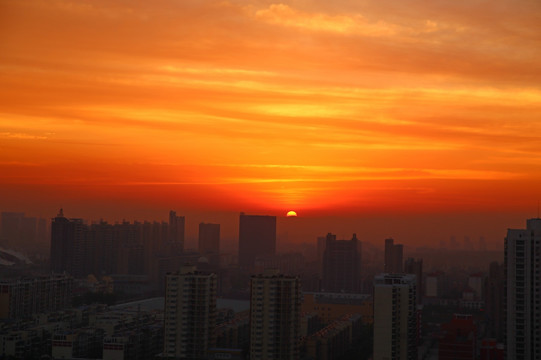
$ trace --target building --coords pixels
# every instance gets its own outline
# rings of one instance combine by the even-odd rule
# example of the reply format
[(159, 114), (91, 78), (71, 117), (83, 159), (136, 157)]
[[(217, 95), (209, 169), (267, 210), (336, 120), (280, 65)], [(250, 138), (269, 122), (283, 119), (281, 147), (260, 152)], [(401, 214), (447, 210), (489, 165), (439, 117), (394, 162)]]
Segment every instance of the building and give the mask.
[(541, 260), (541, 218), (528, 219), (526, 229), (508, 229), (504, 251), (504, 267), (506, 283), (505, 296), (506, 334), (506, 353), (507, 359), (526, 360), (541, 359), (541, 332), (539, 328), (541, 321), (541, 278), (540, 274)]
[(398, 360), (417, 360), (417, 350), (418, 318), (416, 308), (416, 280), (414, 275), (408, 274), (383, 274), (375, 277), (374, 284), (374, 360), (385, 360), (389, 359)]
[(216, 331), (216, 348), (225, 349), (247, 349), (249, 345), (250, 337), (249, 315), (249, 311), (245, 311), (237, 314), (231, 319), (216, 326), (215, 333)]
[(274, 216), (246, 215), (241, 212), (239, 224), (239, 267), (246, 269), (251, 269), (254, 263), (257, 258), (267, 258), (275, 255), (276, 251), (276, 217)]
[(329, 233), (326, 239), (326, 243), (323, 260), (322, 291), (336, 293), (340, 292), (349, 293), (360, 293), (361, 289), (361, 284), (360, 243), (354, 233), (351, 240), (336, 240), (336, 236)]
[(364, 323), (373, 324), (373, 305), (372, 296), (367, 294), (330, 293), (316, 292), (303, 292), (302, 312), (317, 314), (319, 319), (325, 324), (329, 324), (348, 314), (360, 314)]
[(482, 273), (474, 273), (476, 274), (471, 274), (468, 278), (468, 287), (473, 291), (474, 299), (477, 300), (484, 300), (484, 292), (483, 294), (485, 281), (484, 276)]
[(14, 280), (0, 280), (0, 319), (15, 319), (26, 318), (39, 313), (60, 310), (71, 306), (71, 302), (73, 294), (73, 278), (67, 275), (56, 274), (51, 276), (44, 276), (33, 278), (26, 278)]
[(81, 219), (69, 219), (65, 217), (61, 208), (58, 214), (52, 221), (51, 228), (51, 248), (50, 253), (51, 271), (55, 273), (61, 273), (66, 272), (75, 277), (81, 277), (86, 275), (84, 270), (85, 264), (84, 257), (84, 232), (87, 228)]
[(385, 239), (385, 256), (384, 273), (403, 273), (403, 244), (394, 244), (394, 239), (390, 238)]
[(300, 281), (298, 277), (281, 275), (276, 271), (268, 270), (263, 274), (252, 276), (251, 281), (250, 332), (250, 360), (257, 360), (269, 359), (291, 360), (299, 359), (300, 324), (301, 316), (301, 296)]
[(175, 211), (170, 211), (169, 216), (168, 237), (169, 243), (166, 251), (171, 251), (178, 254), (183, 252), (184, 248), (185, 238), (185, 216), (177, 216)]
[(486, 315), (487, 315), (489, 336), (499, 341), (503, 341), (503, 330), (504, 308), (503, 303), (504, 293), (503, 264), (499, 264), (498, 262), (492, 262), (489, 267), (489, 272), (485, 287), (485, 293)]
[(407, 274), (412, 274), (416, 276), (416, 281), (417, 295), (416, 293), (417, 300), (417, 304), (420, 305), (422, 304), (424, 284), (423, 279), (423, 260), (421, 259), (416, 260), (412, 258), (408, 258), (405, 262), (404, 267), (404, 272)]
[(439, 298), (442, 296), (443, 292), (444, 273), (439, 271), (430, 273), (426, 276), (425, 287), (425, 297), (432, 298)]
[(443, 337), (439, 340), (438, 351), (438, 360), (472, 360), (476, 359), (477, 347), (477, 332), (472, 315), (454, 314), (451, 322), (442, 325)]
[(183, 266), (180, 272), (166, 274), (166, 291), (165, 306), (164, 347), (163, 358), (200, 360), (207, 358), (208, 349), (215, 347), (216, 303), (216, 288), (217, 278), (215, 274), (196, 271), (194, 266)]
[(362, 317), (358, 314), (348, 314), (328, 325), (314, 334), (310, 335), (305, 339), (306, 345), (306, 351), (309, 359), (320, 360), (337, 360), (347, 358), (346, 356), (354, 342), (359, 342), (362, 334)]
[(200, 223), (199, 226), (198, 250), (200, 254), (208, 259), (211, 265), (219, 265), (220, 243), (220, 224)]

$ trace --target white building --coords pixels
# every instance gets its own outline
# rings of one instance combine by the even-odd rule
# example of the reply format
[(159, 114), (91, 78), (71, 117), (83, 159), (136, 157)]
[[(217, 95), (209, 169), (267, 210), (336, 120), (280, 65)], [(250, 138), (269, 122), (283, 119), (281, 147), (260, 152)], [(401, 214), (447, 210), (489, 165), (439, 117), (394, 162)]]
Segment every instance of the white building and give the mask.
[(216, 322), (216, 275), (196, 271), (194, 266), (186, 266), (176, 273), (170, 273), (166, 275), (166, 291), (164, 319), (165, 324), (164, 331), (164, 351), (163, 356), (168, 358), (197, 360), (198, 359), (206, 359), (208, 349), (214, 346), (215, 340), (214, 330)]
[(384, 274), (374, 277), (374, 360), (417, 360), (417, 340), (418, 328), (416, 298), (416, 276), (411, 274)]
[(250, 360), (257, 360), (270, 359), (295, 360), (299, 358), (300, 325), (301, 313), (301, 296), (300, 281), (297, 277), (281, 275), (276, 271), (268, 270), (264, 274), (252, 276), (251, 281), (250, 335)]

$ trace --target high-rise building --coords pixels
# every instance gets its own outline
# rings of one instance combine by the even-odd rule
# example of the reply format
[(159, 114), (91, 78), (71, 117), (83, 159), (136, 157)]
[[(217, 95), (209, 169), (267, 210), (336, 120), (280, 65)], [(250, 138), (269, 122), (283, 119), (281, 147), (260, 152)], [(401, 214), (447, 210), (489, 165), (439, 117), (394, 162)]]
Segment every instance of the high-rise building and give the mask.
[(360, 257), (360, 243), (354, 233), (351, 240), (336, 240), (336, 236), (329, 233), (326, 239), (326, 244), (323, 259), (322, 290), (326, 292), (345, 293), (359, 293), (361, 289), (361, 281), (360, 274), (361, 270)]
[(252, 276), (251, 283), (250, 328), (250, 360), (272, 359), (289, 360), (295, 360), (299, 358), (300, 325), (301, 313), (301, 291), (299, 277), (281, 275), (276, 271), (268, 270), (263, 274)]
[(500, 342), (503, 341), (503, 318), (504, 308), (503, 303), (504, 295), (503, 293), (504, 289), (503, 264), (499, 264), (498, 262), (492, 262), (489, 267), (489, 271), (487, 280), (485, 284), (485, 298), (486, 314), (488, 322), (487, 328), (489, 336)]
[(83, 231), (87, 228), (81, 219), (68, 219), (63, 215), (63, 211), (61, 208), (59, 214), (53, 220), (51, 226), (51, 254), (50, 258), (51, 266), (51, 272), (58, 273), (66, 272), (75, 277), (79, 277), (88, 275), (84, 273), (85, 262), (83, 258), (84, 254), (84, 238)]
[(403, 244), (394, 244), (394, 239), (390, 238), (385, 239), (385, 256), (384, 273), (403, 273)]
[(200, 223), (199, 226), (199, 240), (198, 238), (199, 253), (204, 256), (208, 258), (210, 264), (215, 265), (219, 265), (220, 241), (220, 224)]
[(414, 274), (416, 277), (416, 287), (417, 291), (416, 295), (417, 299), (417, 304), (422, 305), (424, 283), (423, 285), (423, 260), (421, 259), (416, 260), (412, 258), (408, 258), (405, 262), (404, 267), (404, 272), (407, 274)]
[(257, 258), (266, 258), (274, 256), (276, 252), (276, 216), (246, 215), (241, 213), (239, 224), (239, 267), (247, 269), (252, 268)]
[(167, 358), (199, 360), (206, 359), (208, 349), (214, 347), (215, 342), (216, 308), (216, 288), (217, 278), (215, 274), (196, 271), (194, 266), (183, 266), (180, 272), (166, 274), (165, 322), (164, 333), (164, 351), (163, 356)]
[(374, 277), (374, 360), (417, 360), (417, 345), (418, 323), (416, 296), (416, 282), (415, 275), (407, 274), (384, 274)]
[(540, 274), (541, 260), (541, 218), (528, 219), (526, 229), (508, 229), (505, 245), (504, 254), (505, 258), (504, 267), (506, 283), (505, 295), (506, 335), (506, 359), (526, 360), (541, 359), (541, 331), (539, 327), (541, 323), (541, 278)]
[[(169, 242), (169, 251), (173, 251), (179, 253), (183, 252), (184, 248), (185, 238), (185, 216), (177, 216), (175, 211), (170, 211), (169, 216), (169, 228), (168, 226), (169, 234), (168, 238)], [(164, 228), (164, 234), (166, 231)]]

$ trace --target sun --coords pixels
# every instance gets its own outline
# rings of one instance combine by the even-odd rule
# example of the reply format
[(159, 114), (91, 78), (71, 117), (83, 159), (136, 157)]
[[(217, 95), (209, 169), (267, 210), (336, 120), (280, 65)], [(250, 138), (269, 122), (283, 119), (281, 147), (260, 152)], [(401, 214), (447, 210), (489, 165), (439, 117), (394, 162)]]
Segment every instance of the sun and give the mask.
[(289, 217), (296, 217), (297, 215), (298, 214), (294, 211), (288, 211), (286, 216)]

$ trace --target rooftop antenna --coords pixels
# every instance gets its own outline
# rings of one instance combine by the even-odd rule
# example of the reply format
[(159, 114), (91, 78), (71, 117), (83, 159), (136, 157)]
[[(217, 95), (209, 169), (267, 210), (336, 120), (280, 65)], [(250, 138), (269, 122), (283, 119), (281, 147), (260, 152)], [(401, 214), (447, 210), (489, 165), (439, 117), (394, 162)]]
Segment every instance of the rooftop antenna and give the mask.
[(540, 202), (538, 199), (537, 213), (537, 217), (539, 220), (540, 216)]

